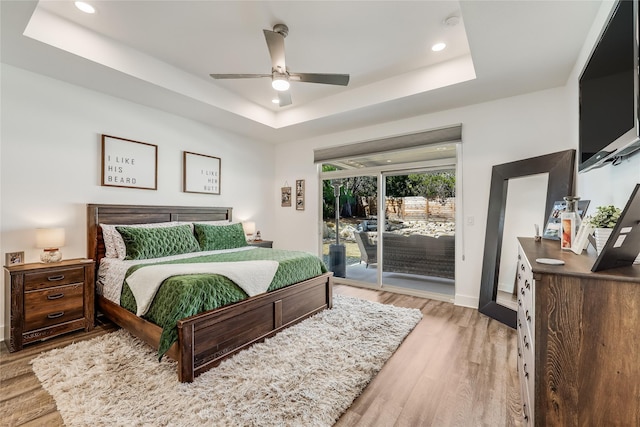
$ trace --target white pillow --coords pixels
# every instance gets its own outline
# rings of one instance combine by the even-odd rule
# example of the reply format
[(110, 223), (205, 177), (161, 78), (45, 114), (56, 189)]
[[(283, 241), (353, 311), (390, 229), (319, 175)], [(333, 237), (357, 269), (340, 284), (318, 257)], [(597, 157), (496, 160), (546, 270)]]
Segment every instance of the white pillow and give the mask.
[(164, 228), (184, 224), (186, 223), (183, 222), (172, 221), (174, 222), (153, 223), (143, 224), (100, 224), (102, 229), (105, 246), (105, 257), (110, 258), (115, 258), (124, 259), (126, 255), (126, 247), (121, 235), (116, 229), (116, 227), (123, 226), (123, 227), (144, 228)]

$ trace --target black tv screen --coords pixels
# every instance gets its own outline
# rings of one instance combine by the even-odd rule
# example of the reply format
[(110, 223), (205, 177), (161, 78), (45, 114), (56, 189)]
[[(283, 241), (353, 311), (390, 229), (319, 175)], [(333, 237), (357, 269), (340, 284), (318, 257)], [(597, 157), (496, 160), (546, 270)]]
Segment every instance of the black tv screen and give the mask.
[(579, 140), (579, 171), (585, 171), (611, 161), (640, 147), (638, 143), (637, 89), (638, 85), (638, 45), (636, 40), (637, 0), (621, 0), (614, 7), (609, 20), (580, 77), (579, 83), (580, 101)]

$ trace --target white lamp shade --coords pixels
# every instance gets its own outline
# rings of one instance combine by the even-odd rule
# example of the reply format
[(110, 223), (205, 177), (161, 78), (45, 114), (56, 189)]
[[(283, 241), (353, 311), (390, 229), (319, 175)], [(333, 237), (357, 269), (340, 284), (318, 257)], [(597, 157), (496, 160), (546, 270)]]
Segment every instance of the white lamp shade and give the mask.
[(242, 223), (243, 228), (246, 235), (254, 235), (256, 231), (256, 226), (255, 222), (251, 221), (247, 221)]
[(39, 248), (49, 249), (50, 248), (59, 248), (65, 245), (65, 233), (64, 228), (40, 228), (36, 230), (36, 246)]

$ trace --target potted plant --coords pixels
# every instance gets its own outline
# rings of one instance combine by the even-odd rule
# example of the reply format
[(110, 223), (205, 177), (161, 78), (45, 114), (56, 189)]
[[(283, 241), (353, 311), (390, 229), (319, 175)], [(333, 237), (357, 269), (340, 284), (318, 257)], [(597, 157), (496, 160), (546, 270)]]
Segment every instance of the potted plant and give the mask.
[(589, 218), (590, 225), (595, 229), (596, 249), (598, 254), (600, 254), (611, 234), (613, 229), (621, 214), (621, 210), (612, 205), (598, 206), (595, 214)]

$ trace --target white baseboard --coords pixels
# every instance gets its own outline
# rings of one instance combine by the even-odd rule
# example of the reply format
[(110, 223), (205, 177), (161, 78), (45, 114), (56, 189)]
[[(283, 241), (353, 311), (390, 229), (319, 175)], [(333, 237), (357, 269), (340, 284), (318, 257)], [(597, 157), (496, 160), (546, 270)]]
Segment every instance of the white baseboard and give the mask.
[(477, 309), (479, 304), (479, 297), (474, 297), (465, 295), (457, 294), (455, 296), (455, 305), (466, 307), (470, 308)]

